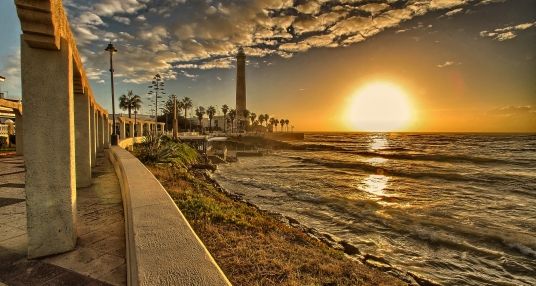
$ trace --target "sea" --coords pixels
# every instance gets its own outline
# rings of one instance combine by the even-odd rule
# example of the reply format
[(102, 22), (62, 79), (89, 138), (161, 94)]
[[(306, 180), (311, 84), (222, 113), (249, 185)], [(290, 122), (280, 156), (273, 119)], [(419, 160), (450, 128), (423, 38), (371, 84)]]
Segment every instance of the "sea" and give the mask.
[(240, 157), (238, 162), (219, 166), (214, 176), (221, 186), (234, 193), (242, 194), (245, 199), (263, 208), (294, 218), (302, 224), (346, 241), (358, 247), (361, 252), (384, 258), (395, 267), (421, 275), (445, 285), (536, 285), (536, 134), (506, 134), (354, 133), (305, 133), (305, 140), (290, 142), (296, 147), (291, 150), (280, 150), (262, 157)]

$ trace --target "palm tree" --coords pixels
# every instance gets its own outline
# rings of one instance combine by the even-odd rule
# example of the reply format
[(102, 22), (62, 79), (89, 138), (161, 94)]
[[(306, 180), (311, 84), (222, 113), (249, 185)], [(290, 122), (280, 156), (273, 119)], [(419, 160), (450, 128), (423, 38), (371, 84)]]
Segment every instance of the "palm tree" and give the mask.
[(279, 123), (279, 120), (278, 119), (274, 119), (274, 122), (276, 131), (277, 131), (277, 127)]
[(123, 110), (128, 110), (129, 119), (130, 117), (131, 119), (131, 113), (132, 109), (136, 110), (136, 111), (140, 109), (143, 102), (141, 101), (141, 97), (138, 95), (134, 95), (133, 91), (131, 90), (129, 91), (128, 91), (127, 95), (124, 94), (120, 96), (119, 101), (119, 107)]
[(216, 108), (213, 106), (209, 106), (206, 112), (209, 118), (209, 131), (212, 132), (212, 127), (211, 122), (212, 124), (212, 119), (216, 113)]
[(226, 131), (226, 119), (225, 121), (227, 113), (229, 110), (229, 106), (226, 104), (224, 104), (221, 109), (224, 114), (224, 134)]
[(283, 119), (282, 118), (279, 122), (281, 126), (281, 130), (283, 133), (283, 127), (285, 123), (285, 120)]
[(268, 114), (264, 114), (264, 119), (266, 123), (266, 127), (268, 127), (269, 119), (269, 115)]
[[(182, 101), (183, 106), (185, 113), (185, 119), (187, 119), (187, 111), (188, 109), (193, 107), (193, 105), (192, 101), (189, 97), (185, 97)], [(186, 122), (185, 124), (185, 130), (186, 128)]]
[(288, 133), (288, 129), (289, 121), (290, 120), (286, 119), (285, 122), (287, 130), (287, 134)]
[(243, 110), (244, 121), (243, 121), (245, 126), (244, 127), (245, 131), (247, 128), (248, 122), (249, 122), (248, 118), (249, 120), (250, 111), (246, 109)]
[(253, 124), (257, 117), (256, 113), (251, 113), (249, 116), (250, 121), (251, 119), (251, 124), (253, 127)]
[(199, 121), (199, 123), (201, 127), (201, 129), (203, 128), (202, 124), (202, 120), (204, 115), (206, 111), (204, 107), (200, 106), (197, 109), (196, 107), (195, 113)]
[(232, 129), (231, 133), (233, 133), (234, 129), (233, 131), (234, 120), (236, 116), (236, 111), (235, 109), (231, 109), (229, 112), (229, 116), (231, 120), (231, 127)]
[(264, 119), (265, 119), (263, 114), (262, 114), (258, 116), (258, 120), (261, 126), (262, 126), (263, 121), (264, 123)]

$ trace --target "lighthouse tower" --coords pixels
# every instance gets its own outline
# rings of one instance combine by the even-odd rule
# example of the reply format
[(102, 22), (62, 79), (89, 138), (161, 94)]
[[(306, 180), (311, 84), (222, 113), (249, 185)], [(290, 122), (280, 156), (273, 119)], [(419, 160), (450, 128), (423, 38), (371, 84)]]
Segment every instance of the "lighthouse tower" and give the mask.
[(246, 108), (246, 89), (245, 68), (245, 64), (246, 56), (242, 47), (240, 47), (237, 56), (236, 55), (237, 61), (237, 68), (236, 91), (236, 107), (237, 117), (239, 118), (244, 116), (243, 112)]

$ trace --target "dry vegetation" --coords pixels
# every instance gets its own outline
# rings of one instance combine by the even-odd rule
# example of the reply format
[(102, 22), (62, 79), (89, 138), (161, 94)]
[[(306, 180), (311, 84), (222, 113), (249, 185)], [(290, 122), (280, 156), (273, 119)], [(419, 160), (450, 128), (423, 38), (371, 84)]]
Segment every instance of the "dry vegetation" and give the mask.
[(342, 252), (331, 249), (297, 230), (281, 223), (274, 218), (240, 202), (236, 202), (219, 192), (205, 180), (197, 178), (185, 171), (170, 167), (147, 166), (167, 190), (233, 285), (404, 285), (401, 281), (379, 271), (365, 266), (358, 262), (345, 256)]

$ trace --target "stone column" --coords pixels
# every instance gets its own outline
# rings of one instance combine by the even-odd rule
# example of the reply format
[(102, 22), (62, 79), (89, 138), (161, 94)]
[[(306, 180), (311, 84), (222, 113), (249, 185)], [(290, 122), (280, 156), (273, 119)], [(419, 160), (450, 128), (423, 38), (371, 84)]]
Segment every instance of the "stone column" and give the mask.
[(90, 120), (90, 101), (86, 89), (85, 93), (74, 93), (74, 113), (75, 135), (76, 140), (75, 145), (76, 173), (76, 188), (91, 186), (91, 163)]
[(97, 114), (97, 125), (98, 129), (97, 134), (97, 149), (98, 153), (100, 153), (104, 152), (104, 126), (103, 117), (100, 111), (98, 111)]
[(72, 51), (64, 37), (60, 41), (60, 50), (48, 50), (31, 48), (21, 35), (21, 72), (22, 94), (24, 94), (24, 119), (26, 123), (24, 127), (24, 142), (26, 173), (25, 182), (28, 240), (28, 258), (35, 258), (69, 251), (75, 248), (77, 236), (76, 189), (73, 89), (73, 72)]
[(110, 123), (106, 114), (103, 115), (104, 125), (104, 144), (104, 148), (109, 148), (110, 144), (111, 128), (111, 124), (113, 123)]
[(89, 114), (90, 120), (90, 140), (91, 160), (91, 167), (95, 167), (96, 165), (96, 153), (97, 149), (96, 142), (96, 127), (95, 112), (95, 108), (93, 103), (90, 107), (90, 116)]
[(16, 147), (16, 155), (21, 156), (24, 154), (23, 141), (24, 138), (23, 133), (24, 126), (23, 125), (23, 117), (19, 112), (15, 111), (15, 121)]
[(122, 140), (120, 139), (125, 139), (126, 137), (126, 128), (125, 123), (121, 118), (119, 121), (119, 126), (120, 134), (119, 139)]

